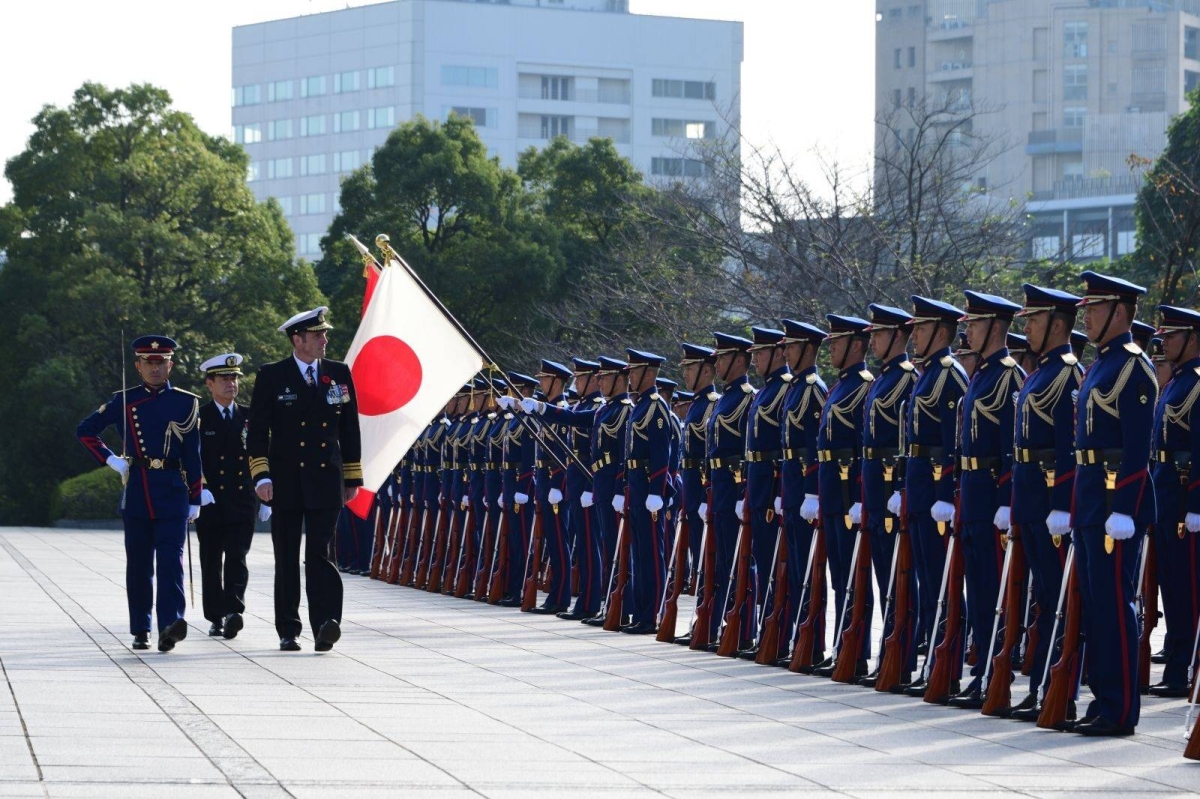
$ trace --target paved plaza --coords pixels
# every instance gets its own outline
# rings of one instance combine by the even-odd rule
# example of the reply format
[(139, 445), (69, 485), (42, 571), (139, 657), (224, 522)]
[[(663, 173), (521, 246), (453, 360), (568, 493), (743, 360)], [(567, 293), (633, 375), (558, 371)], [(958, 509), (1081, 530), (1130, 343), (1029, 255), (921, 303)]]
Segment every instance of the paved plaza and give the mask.
[(172, 653), (130, 651), (123, 586), (124, 554), (120, 532), (0, 527), (0, 796), (269, 797), (281, 796), (582, 797), (782, 795), (875, 797), (902, 792), (949, 795), (1012, 793), (1027, 796), (1163, 796), (1200, 792), (1200, 764), (1182, 759), (1185, 700), (1148, 700), (1134, 738), (1093, 740), (866, 690), (581, 625), (346, 576), (344, 635), (332, 654), (316, 655), (307, 630), (301, 653), (280, 653), (272, 622), (270, 537), (255, 537), (245, 630), (233, 641), (209, 638), (199, 610), (190, 610), (190, 636)]

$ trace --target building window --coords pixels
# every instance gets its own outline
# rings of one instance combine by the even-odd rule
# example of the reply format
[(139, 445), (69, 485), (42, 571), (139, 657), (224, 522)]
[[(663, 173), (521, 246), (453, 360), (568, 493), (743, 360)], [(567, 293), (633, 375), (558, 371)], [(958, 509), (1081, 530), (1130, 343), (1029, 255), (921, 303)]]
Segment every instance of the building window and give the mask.
[(268, 94), (268, 102), (286, 101), (293, 99), (293, 84), (291, 80), (285, 81), (278, 81), (267, 84)]
[(278, 202), (285, 217), (291, 216), (293, 213), (293, 199), (290, 195), (285, 197), (275, 197), (274, 199)]
[(299, 211), (300, 215), (324, 214), (326, 210), (326, 195), (322, 193), (316, 194), (308, 194), (300, 196), (300, 207)]
[(1063, 81), (1063, 100), (1082, 100), (1087, 99), (1088, 68), (1086, 64), (1073, 64), (1064, 66)]
[(1117, 250), (1116, 255), (1121, 256), (1127, 255), (1133, 253), (1137, 247), (1137, 234), (1136, 230), (1117, 231)]
[(1062, 166), (1062, 178), (1064, 183), (1078, 183), (1082, 182), (1084, 178), (1083, 169), (1083, 163), (1080, 161), (1065, 162)]
[(550, 139), (559, 136), (570, 137), (573, 129), (573, 117), (567, 116), (558, 116), (542, 115), (541, 122), (540, 138), (545, 139)]
[(1072, 235), (1072, 253), (1075, 258), (1101, 258), (1105, 256), (1105, 235), (1101, 232), (1089, 232)]
[(289, 119), (282, 119), (268, 122), (268, 140), (272, 141), (289, 139), (293, 137), (293, 121)]
[(894, 109), (898, 109), (901, 107), (902, 99), (902, 91), (899, 89), (894, 89), (893, 92), (892, 103)]
[(907, 91), (907, 106), (910, 110), (915, 108), (916, 100), (916, 92), (915, 88), (910, 87)]
[(326, 134), (326, 119), (325, 115), (316, 115), (314, 116), (304, 117), (300, 119), (300, 137), (306, 137)]
[(305, 156), (300, 158), (300, 176), (318, 175), (323, 174), (327, 171), (326, 166), (326, 158), (325, 153)]
[(680, 119), (672, 119), (652, 118), (652, 135), (658, 137), (665, 137), (695, 139), (715, 138), (715, 123), (708, 121), (696, 121)]
[(1088, 23), (1084, 21), (1070, 21), (1064, 23), (1064, 58), (1087, 58), (1087, 45)]
[(902, 48), (894, 48), (894, 69), (902, 69), (902, 61), (903, 53)]
[(1200, 60), (1200, 28), (1185, 26), (1184, 31), (1184, 47), (1183, 49), (1184, 57), (1193, 60)]
[(334, 133), (357, 131), (360, 127), (360, 112), (356, 110), (354, 111), (345, 111), (334, 115), (333, 120), (333, 129)]
[(1064, 107), (1063, 127), (1067, 129), (1082, 129), (1084, 126), (1084, 121), (1086, 117), (1087, 107)]
[(471, 119), (476, 127), (481, 127), (492, 128), (497, 126), (497, 110), (490, 108), (482, 108), (455, 106), (447, 110), (447, 116), (451, 113), (466, 118)]
[(443, 85), (452, 86), (460, 86), (478, 88), (496, 88), (498, 84), (498, 70), (494, 68), (458, 66), (448, 66), (441, 67), (441, 81)]
[(908, 49), (908, 68), (916, 68), (916, 50), (915, 46), (909, 46)]
[(656, 97), (690, 99), (714, 100), (716, 96), (714, 82), (689, 81), (662, 79), (652, 79), (652, 96)]
[(300, 81), (301, 91), (301, 97), (313, 97), (325, 95), (327, 91), (326, 86), (326, 79), (325, 75), (306, 77)]
[(261, 177), (261, 162), (254, 161), (248, 164), (247, 175), (246, 182), (253, 182), (259, 180)]
[(293, 158), (278, 158), (267, 161), (267, 175), (268, 179), (274, 179), (289, 178), (293, 176)]
[(687, 177), (703, 177), (705, 173), (704, 162), (695, 159), (664, 157), (651, 157), (651, 173), (658, 176)]
[(234, 131), (234, 139), (236, 143), (243, 144), (247, 144), (258, 143), (262, 141), (262, 127), (260, 123), (254, 123), (245, 125), (235, 126)]
[(333, 92), (337, 94), (356, 91), (360, 90), (360, 72), (356, 70), (335, 74), (333, 77)]
[(234, 107), (258, 104), (262, 102), (262, 86), (255, 84), (253, 85), (247, 85), (233, 88), (233, 99), (232, 103)]
[(575, 99), (573, 80), (571, 77), (545, 75), (540, 77), (541, 99), (570, 101)]
[(350, 172), (359, 167), (362, 163), (360, 152), (356, 150), (337, 152), (333, 153), (333, 171), (339, 173)]
[(1184, 70), (1184, 83), (1185, 93), (1191, 93), (1200, 82), (1200, 72), (1189, 70)]
[(395, 111), (393, 106), (367, 109), (367, 129), (390, 128), (394, 127), (395, 121)]
[(889, 9), (888, 13), (888, 17), (890, 21), (897, 21), (901, 19), (903, 14), (903, 9), (898, 7)]
[(390, 87), (395, 85), (395, 70), (394, 66), (371, 68), (367, 70), (367, 88), (369, 89)]
[(1039, 236), (1032, 239), (1032, 258), (1035, 260), (1048, 260), (1055, 259), (1059, 256), (1060, 244), (1060, 238), (1057, 236)]
[(321, 255), (320, 244), (321, 234), (317, 233), (310, 233), (308, 234), (301, 234), (296, 236), (297, 248), (298, 254), (303, 255)]

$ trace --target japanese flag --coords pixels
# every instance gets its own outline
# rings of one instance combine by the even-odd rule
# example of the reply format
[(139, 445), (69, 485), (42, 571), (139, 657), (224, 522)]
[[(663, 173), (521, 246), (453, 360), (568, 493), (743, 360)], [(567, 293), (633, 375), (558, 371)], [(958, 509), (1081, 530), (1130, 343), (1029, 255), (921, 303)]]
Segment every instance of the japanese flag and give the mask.
[(407, 266), (392, 259), (379, 275), (346, 358), (351, 368), (357, 395), (362, 444), (363, 487), (349, 508), (362, 519), (369, 514), (377, 490), (431, 420), (440, 412), (448, 400), (480, 370), (483, 360), (479, 352)]

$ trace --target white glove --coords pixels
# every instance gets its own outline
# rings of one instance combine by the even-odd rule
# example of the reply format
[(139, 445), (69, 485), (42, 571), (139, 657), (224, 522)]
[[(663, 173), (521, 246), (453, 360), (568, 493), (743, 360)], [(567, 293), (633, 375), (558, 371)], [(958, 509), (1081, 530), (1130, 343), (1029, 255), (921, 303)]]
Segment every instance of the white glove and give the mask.
[(738, 519), (745, 521), (744, 508), (745, 503), (744, 500), (737, 500), (735, 507), (735, 513)]
[(209, 489), (203, 488), (201, 493), (200, 506), (202, 507), (211, 504), (215, 504), (215, 498)]
[(518, 505), (523, 505), (527, 503), (529, 499), (528, 495), (518, 492), (514, 494), (514, 503)]
[(437, 498), (438, 499), (438, 503), (440, 504), (444, 502), (444, 498), (442, 493), (440, 491)]
[(774, 501), (774, 508), (776, 515), (783, 516), (782, 501), (782, 497), (776, 497)]
[(496, 400), (497, 406), (503, 410), (510, 410), (516, 405), (516, 401), (513, 397), (507, 396), (499, 396)]
[(1070, 533), (1071, 529), (1071, 517), (1069, 512), (1057, 510), (1052, 510), (1048, 515), (1046, 522), (1049, 534), (1053, 536), (1064, 536)]
[(902, 508), (902, 499), (900, 491), (894, 491), (887, 503), (887, 511), (896, 516), (900, 515)]
[(498, 504), (499, 508), (503, 510), (505, 507), (505, 502), (503, 496), (498, 497)]
[(490, 509), (490, 504), (489, 500), (485, 497), (484, 499), (483, 497), (482, 503), (485, 508), (486, 509)]
[(698, 508), (698, 512), (700, 517), (702, 521), (709, 521), (708, 506), (706, 502), (702, 502)]
[(1200, 514), (1194, 513), (1187, 513), (1186, 515), (1184, 524), (1188, 532), (1195, 533), (1200, 532)]
[(594, 503), (593, 493), (589, 491), (586, 491), (581, 493), (580, 503), (582, 507), (591, 507)]
[(270, 519), (272, 512), (271, 506), (265, 505), (260, 505), (258, 516), (259, 520), (266, 522)]
[(392, 499), (394, 495), (393, 494), (393, 486), (389, 485), (387, 488), (387, 495), (389, 499)]
[(460, 509), (465, 511), (469, 505), (469, 500), (468, 496), (464, 495), (460, 500)]
[(932, 517), (936, 522), (953, 524), (955, 509), (953, 504), (939, 500), (932, 507), (930, 512)]
[(1108, 535), (1115, 540), (1126, 540), (1133, 537), (1136, 530), (1133, 518), (1125, 514), (1111, 513), (1106, 521), (1105, 528)]
[(551, 505), (556, 505), (561, 503), (563, 496), (560, 490), (551, 487), (548, 492), (548, 500)]
[(536, 414), (541, 415), (545, 409), (545, 403), (529, 398), (523, 398), (518, 402), (523, 412), (530, 414)]
[(806, 494), (799, 511), (802, 518), (811, 523), (816, 519), (819, 513), (819, 500), (817, 495)]
[(123, 479), (127, 476), (129, 469), (129, 463), (125, 459), (115, 455), (110, 455), (106, 460), (106, 464), (120, 475)]
[(649, 495), (646, 499), (645, 504), (646, 510), (652, 513), (657, 513), (663, 508), (664, 502), (662, 497), (655, 495)]
[(201, 505), (190, 505), (188, 512), (188, 521), (195, 521), (199, 517), (200, 513)]
[(848, 514), (852, 524), (861, 524), (862, 518), (862, 506), (860, 502), (855, 502), (849, 509)]
[(624, 496), (619, 494), (612, 499), (612, 508), (618, 513), (623, 513), (625, 505)]
[(995, 527), (1000, 530), (1006, 532), (1011, 529), (1011, 519), (1010, 506), (1000, 506), (997, 510), (993, 522)]

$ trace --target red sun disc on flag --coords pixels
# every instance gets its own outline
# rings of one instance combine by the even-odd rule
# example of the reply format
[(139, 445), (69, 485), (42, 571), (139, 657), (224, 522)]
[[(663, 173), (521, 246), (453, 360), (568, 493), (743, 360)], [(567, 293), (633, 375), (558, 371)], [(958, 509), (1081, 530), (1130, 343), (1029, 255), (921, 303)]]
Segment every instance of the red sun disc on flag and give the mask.
[(423, 372), (419, 358), (410, 346), (400, 339), (390, 336), (378, 336), (371, 339), (362, 347), (354, 361), (352, 372), (358, 395), (358, 409), (360, 414), (367, 416), (383, 415), (400, 409), (415, 397), (421, 385)]

